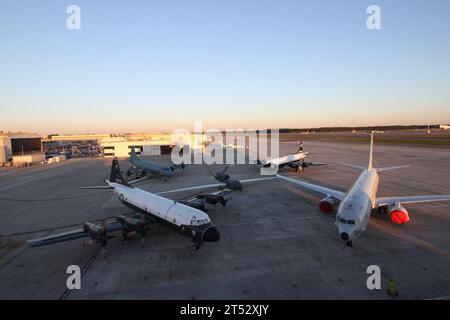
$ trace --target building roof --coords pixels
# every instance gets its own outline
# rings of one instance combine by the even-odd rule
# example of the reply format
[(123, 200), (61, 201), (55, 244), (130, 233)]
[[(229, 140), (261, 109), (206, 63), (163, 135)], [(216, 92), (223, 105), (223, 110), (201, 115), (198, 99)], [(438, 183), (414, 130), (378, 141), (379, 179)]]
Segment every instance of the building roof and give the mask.
[(42, 135), (41, 135), (34, 133), (21, 133), (23, 132), (15, 133), (9, 133), (11, 132), (6, 133), (0, 132), (0, 138), (20, 139), (27, 139), (38, 138), (42, 139), (43, 138)]

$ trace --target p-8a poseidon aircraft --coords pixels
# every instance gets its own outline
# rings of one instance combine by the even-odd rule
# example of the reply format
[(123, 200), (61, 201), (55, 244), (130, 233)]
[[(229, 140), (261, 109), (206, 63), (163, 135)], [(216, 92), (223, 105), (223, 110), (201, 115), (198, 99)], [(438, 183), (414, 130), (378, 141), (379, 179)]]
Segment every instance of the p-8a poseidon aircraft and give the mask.
[(377, 169), (373, 167), (373, 133), (371, 133), (370, 156), (368, 168), (351, 165), (351, 167), (359, 169), (363, 171), (350, 190), (346, 193), (314, 184), (289, 178), (279, 175), (278, 177), (301, 187), (315, 191), (327, 195), (320, 203), (319, 208), (324, 212), (331, 212), (337, 205), (336, 223), (339, 234), (342, 240), (346, 241), (347, 246), (352, 246), (352, 241), (366, 229), (371, 214), (374, 209), (384, 209), (389, 212), (390, 220), (396, 224), (403, 224), (409, 222), (409, 213), (403, 206), (404, 204), (439, 201), (446, 201), (450, 200), (450, 195), (407, 196), (393, 197), (384, 197), (378, 198), (376, 197), (379, 181), (379, 172), (403, 168), (408, 166), (402, 166), (381, 168)]

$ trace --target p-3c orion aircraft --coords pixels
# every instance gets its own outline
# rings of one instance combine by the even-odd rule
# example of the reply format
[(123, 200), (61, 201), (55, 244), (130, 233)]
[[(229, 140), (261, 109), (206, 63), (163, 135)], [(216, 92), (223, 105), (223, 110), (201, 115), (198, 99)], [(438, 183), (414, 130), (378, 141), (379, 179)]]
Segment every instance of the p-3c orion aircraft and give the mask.
[(325, 163), (315, 163), (307, 162), (304, 160), (309, 153), (303, 151), (303, 142), (301, 142), (298, 150), (296, 153), (276, 158), (270, 158), (263, 161), (257, 160), (257, 164), (267, 168), (273, 167), (277, 166), (280, 169), (286, 167), (293, 169), (298, 173), (303, 172), (305, 168), (313, 166), (326, 165)]
[(145, 173), (151, 173), (155, 175), (163, 177), (166, 181), (168, 177), (173, 176), (175, 169), (180, 169), (184, 170), (186, 166), (183, 162), (179, 165), (172, 164), (171, 166), (161, 164), (141, 159), (137, 156), (134, 145), (132, 148), (131, 146), (131, 151), (129, 160), (131, 164), (130, 168), (127, 172), (127, 175), (130, 176), (134, 173), (136, 176), (136, 178), (141, 178), (147, 174)]
[(395, 197), (384, 197), (378, 198), (376, 197), (379, 181), (379, 172), (407, 167), (409, 166), (401, 166), (381, 168), (377, 169), (373, 167), (373, 132), (371, 136), (369, 164), (367, 168), (351, 165), (349, 166), (363, 171), (350, 190), (346, 193), (314, 184), (288, 178), (281, 175), (277, 175), (282, 179), (304, 188), (312, 190), (327, 195), (321, 201), (319, 205), (320, 210), (324, 212), (331, 212), (337, 205), (336, 223), (340, 238), (346, 242), (347, 246), (352, 246), (352, 241), (365, 230), (368, 224), (370, 216), (374, 209), (389, 212), (390, 220), (396, 224), (403, 224), (409, 222), (409, 214), (402, 204), (441, 201), (446, 201), (450, 200), (450, 195), (407, 196)]
[(86, 222), (84, 228), (64, 233), (28, 241), (32, 247), (36, 247), (85, 237), (89, 237), (106, 248), (108, 239), (110, 238), (113, 232), (122, 230), (125, 240), (128, 233), (134, 231), (140, 234), (143, 239), (149, 224), (157, 222), (167, 226), (187, 237), (191, 238), (194, 249), (198, 249), (203, 242), (217, 242), (220, 238), (220, 233), (212, 223), (209, 217), (206, 213), (191, 206), (133, 187), (132, 184), (143, 179), (135, 180), (129, 183), (124, 180), (121, 174), (118, 160), (115, 158), (112, 162), (110, 180), (105, 180), (107, 186), (81, 187), (84, 189), (112, 189), (115, 194), (122, 203), (128, 207), (132, 208), (136, 213), (129, 215), (124, 215), (116, 217), (115, 221), (108, 223), (98, 224)]

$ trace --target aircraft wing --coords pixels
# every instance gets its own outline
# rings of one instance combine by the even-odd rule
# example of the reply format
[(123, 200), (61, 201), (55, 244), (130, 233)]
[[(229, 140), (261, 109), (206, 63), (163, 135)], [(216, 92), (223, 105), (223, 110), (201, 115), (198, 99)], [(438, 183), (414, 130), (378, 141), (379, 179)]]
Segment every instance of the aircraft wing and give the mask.
[[(29, 240), (26, 241), (33, 247), (37, 247), (78, 239), (89, 237), (89, 235), (84, 228), (81, 228), (45, 237)], [(106, 221), (105, 228), (106, 233), (110, 235), (111, 233), (122, 230), (126, 230), (130, 228), (130, 226), (126, 224), (127, 218), (136, 220), (140, 222), (141, 215), (133, 213), (116, 217), (115, 220)], [(146, 218), (143, 225), (147, 225), (153, 223), (153, 220)], [(124, 223), (119, 220), (125, 221)]]
[(385, 197), (377, 198), (376, 201), (376, 205), (379, 206), (394, 205), (397, 203), (402, 203), (406, 204), (411, 203), (423, 203), (427, 202), (446, 201), (450, 201), (450, 195), (431, 195), (427, 196), (414, 196), (392, 197)]
[(26, 241), (33, 247), (37, 247), (45, 245), (73, 240), (83, 238), (88, 236), (86, 232), (85, 232), (83, 228), (79, 228), (81, 229), (77, 229), (70, 231), (54, 235)]
[(259, 181), (275, 179), (278, 177), (265, 177), (263, 178), (257, 178), (249, 179), (239, 180), (240, 182), (245, 184), (246, 183)]
[[(213, 184), (201, 185), (171, 190), (156, 193), (154, 194), (160, 195), (174, 193), (194, 190), (211, 188), (220, 187), (224, 187), (227, 185), (224, 183), (215, 183)], [(277, 177), (265, 177), (263, 178), (259, 178), (249, 179), (239, 180), (242, 184), (253, 182), (265, 180), (275, 179)]]
[(154, 194), (160, 195), (172, 193), (194, 190), (211, 188), (216, 187), (222, 187), (227, 185), (224, 183), (213, 183), (215, 184), (211, 184), (195, 186), (183, 188), (171, 190), (156, 193)]
[(341, 200), (345, 197), (345, 193), (340, 191), (328, 188), (314, 184), (305, 182), (304, 181), (288, 178), (284, 176), (277, 174), (278, 177), (282, 179), (292, 183), (300, 186), (301, 187), (315, 191), (324, 194), (331, 196), (337, 199)]
[(306, 167), (318, 166), (329, 165), (326, 163), (317, 163), (307, 162), (303, 162), (303, 166)]
[(147, 179), (149, 178), (148, 176), (144, 176), (144, 177), (137, 179), (129, 181), (128, 182), (129, 185), (133, 185), (137, 183)]
[[(85, 229), (81, 228), (70, 231), (50, 236), (40, 238), (36, 239), (28, 240), (26, 241), (33, 247), (37, 247), (57, 243), (78, 239), (82, 238), (89, 237), (88, 233), (83, 230)], [(106, 225), (106, 233), (110, 233), (121, 230), (125, 228), (120, 222), (114, 221)]]

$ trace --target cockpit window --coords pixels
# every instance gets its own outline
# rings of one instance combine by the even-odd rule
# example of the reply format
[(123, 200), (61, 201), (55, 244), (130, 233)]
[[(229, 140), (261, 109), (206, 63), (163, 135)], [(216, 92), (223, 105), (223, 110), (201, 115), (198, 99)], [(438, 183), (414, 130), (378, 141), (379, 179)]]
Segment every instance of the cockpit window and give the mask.
[(355, 220), (349, 220), (342, 218), (339, 216), (338, 217), (338, 221), (342, 223), (347, 224), (353, 225), (355, 224)]
[(207, 219), (198, 219), (194, 216), (195, 217), (192, 217), (190, 224), (192, 226), (198, 226), (203, 225), (209, 223), (209, 220)]

